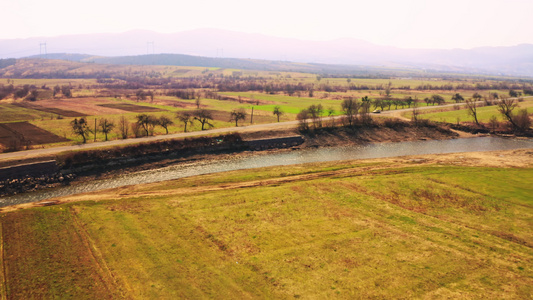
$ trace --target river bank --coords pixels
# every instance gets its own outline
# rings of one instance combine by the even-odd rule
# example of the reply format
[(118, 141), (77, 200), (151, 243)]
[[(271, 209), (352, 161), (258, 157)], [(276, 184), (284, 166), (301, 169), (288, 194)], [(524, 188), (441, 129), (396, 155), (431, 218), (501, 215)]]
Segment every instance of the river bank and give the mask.
[(77, 195), (95, 191), (128, 186), (128, 189), (140, 184), (159, 182), (207, 174), (212, 174), (237, 170), (278, 166), (293, 165), (297, 168), (301, 164), (324, 162), (412, 156), (419, 157), (420, 155), (435, 154), (442, 155), (450, 153), (456, 153), (526, 149), (526, 154), (531, 155), (533, 147), (533, 140), (527, 139), (510, 139), (490, 137), (478, 137), (441, 140), (401, 142), (397, 143), (371, 143), (363, 145), (357, 145), (330, 147), (312, 147), (282, 151), (263, 151), (257, 152), (247, 151), (223, 155), (204, 157), (200, 159), (167, 164), (167, 166), (113, 174), (109, 173), (103, 176), (91, 178), (87, 177), (72, 184), (58, 187), (53, 189), (25, 193), (0, 199), (0, 206), (8, 206), (23, 203), (41, 201), (69, 195)]
[(251, 154), (251, 148), (246, 146), (246, 141), (267, 140), (278, 141), (290, 136), (304, 135), (303, 143), (298, 142), (290, 144), (274, 143), (272, 147), (262, 147), (267, 151), (272, 152), (311, 148), (342, 146), (354, 146), (372, 143), (379, 143), (424, 140), (439, 140), (457, 138), (458, 134), (445, 127), (432, 125), (428, 126), (415, 126), (405, 122), (384, 122), (370, 125), (351, 128), (337, 127), (301, 132), (292, 127), (269, 131), (253, 131), (216, 137), (169, 142), (165, 141), (113, 149), (81, 151), (63, 154), (53, 157), (45, 156), (40, 159), (19, 160), (15, 162), (19, 165), (32, 163), (31, 168), (38, 168), (40, 161), (53, 159), (57, 161), (58, 170), (47, 174), (23, 174), (17, 177), (5, 178), (0, 182), (0, 196), (6, 196), (95, 180), (112, 178), (120, 175), (166, 167), (173, 165), (196, 163), (202, 161), (212, 161)]

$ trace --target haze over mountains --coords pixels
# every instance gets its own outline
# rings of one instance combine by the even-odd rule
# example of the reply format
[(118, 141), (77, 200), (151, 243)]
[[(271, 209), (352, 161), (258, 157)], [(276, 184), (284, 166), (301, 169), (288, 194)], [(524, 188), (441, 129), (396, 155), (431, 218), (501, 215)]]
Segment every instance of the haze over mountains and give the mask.
[(79, 53), (100, 56), (128, 56), (163, 53), (171, 53), (210, 57), (243, 58), (311, 63), (408, 68), (442, 71), (521, 76), (533, 76), (533, 45), (525, 44), (509, 47), (486, 47), (470, 49), (439, 50), (421, 49), (405, 49), (387, 46), (381, 46), (354, 39), (340, 39), (328, 41), (312, 41), (284, 38), (214, 29), (199, 29), (169, 34), (140, 30), (114, 34), (94, 34), (20, 39), (0, 40), (0, 58), (20, 58), (44, 53), (44, 45), (40, 47), (40, 43), (46, 43), (46, 53)]

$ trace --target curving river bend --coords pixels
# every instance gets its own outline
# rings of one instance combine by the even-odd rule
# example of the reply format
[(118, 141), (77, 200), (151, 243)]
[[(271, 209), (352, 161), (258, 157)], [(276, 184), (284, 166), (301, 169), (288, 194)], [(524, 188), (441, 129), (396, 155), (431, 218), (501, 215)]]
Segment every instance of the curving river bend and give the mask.
[(75, 185), (58, 187), (53, 189), (21, 194), (0, 199), (0, 207), (23, 203), (34, 202), (56, 197), (71, 195), (130, 185), (156, 182), (204, 174), (236, 170), (273, 166), (342, 160), (380, 158), (411, 155), (436, 154), (481, 151), (508, 150), (524, 148), (533, 148), (533, 139), (523, 140), (490, 137), (473, 138), (431, 141), (422, 141), (391, 143), (371, 144), (360, 146), (350, 146), (295, 150), (290, 152), (270, 153), (262, 153), (255, 155), (191, 163), (187, 165), (182, 164), (156, 169), (127, 174), (112, 178), (80, 183)]

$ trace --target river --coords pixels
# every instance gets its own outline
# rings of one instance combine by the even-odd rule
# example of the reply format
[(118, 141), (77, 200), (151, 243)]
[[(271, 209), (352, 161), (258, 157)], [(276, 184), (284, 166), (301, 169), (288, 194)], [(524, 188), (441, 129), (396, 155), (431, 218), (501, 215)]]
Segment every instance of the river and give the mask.
[(205, 174), (243, 169), (285, 165), (343, 160), (378, 158), (412, 155), (435, 154), (482, 151), (508, 150), (524, 148), (533, 148), (533, 140), (529, 139), (525, 140), (509, 139), (494, 137), (480, 137), (474, 138), (428, 141), (422, 141), (391, 143), (381, 143), (356, 146), (330, 147), (279, 152), (259, 153), (253, 155), (237, 156), (233, 158), (210, 160), (188, 164), (180, 164), (157, 169), (136, 172), (106, 179), (78, 183), (68, 186), (63, 186), (51, 189), (21, 194), (0, 199), (0, 207), (23, 203), (34, 202), (52, 198), (131, 185), (157, 182)]

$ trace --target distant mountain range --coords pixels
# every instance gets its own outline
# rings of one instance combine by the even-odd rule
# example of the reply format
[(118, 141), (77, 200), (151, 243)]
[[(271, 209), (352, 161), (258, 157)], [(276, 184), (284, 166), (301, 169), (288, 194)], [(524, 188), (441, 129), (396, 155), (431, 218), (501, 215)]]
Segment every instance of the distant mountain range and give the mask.
[[(169, 34), (140, 30), (114, 34), (95, 34), (60, 36), (56, 37), (0, 40), (0, 58), (16, 58), (40, 55), (44, 57), (44, 53), (87, 53), (93, 56), (106, 56), (110, 64), (113, 56), (133, 56), (164, 53), (171, 54), (184, 54), (209, 58), (236, 58), (321, 64), (369, 66), (389, 68), (427, 69), (436, 71), (498, 75), (525, 76), (533, 76), (533, 45), (525, 44), (509, 47), (487, 47), (468, 49), (439, 50), (423, 49), (405, 49), (387, 46), (381, 46), (354, 39), (340, 39), (328, 41), (310, 41), (213, 29), (200, 29)], [(78, 61), (88, 58), (84, 55), (72, 55), (70, 59)]]

